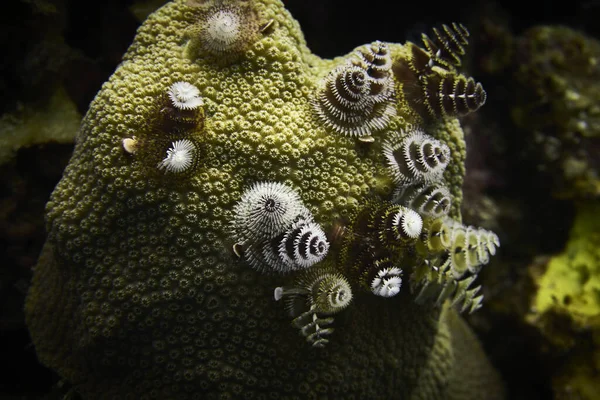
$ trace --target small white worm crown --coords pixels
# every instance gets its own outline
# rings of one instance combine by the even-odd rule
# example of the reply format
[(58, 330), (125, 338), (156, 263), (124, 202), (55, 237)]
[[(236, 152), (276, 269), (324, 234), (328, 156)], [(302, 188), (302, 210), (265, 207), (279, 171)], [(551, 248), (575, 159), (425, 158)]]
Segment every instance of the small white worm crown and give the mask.
[(180, 81), (171, 85), (168, 90), (167, 94), (171, 102), (174, 107), (183, 110), (193, 110), (203, 105), (203, 101), (200, 95), (199, 89), (195, 86), (188, 82)]
[(402, 240), (413, 239), (417, 239), (421, 233), (423, 225), (422, 217), (413, 210), (403, 207), (403, 208), (395, 212), (391, 220), (391, 229), (395, 234), (398, 239)]
[(381, 297), (395, 297), (400, 291), (402, 283), (402, 269), (395, 267), (383, 268), (378, 270), (376, 276), (372, 280), (370, 285), (372, 293)]
[(450, 160), (450, 149), (446, 144), (426, 134), (419, 129), (414, 129), (409, 132), (402, 134), (396, 132), (388, 136), (383, 145), (383, 155), (387, 163), (388, 169), (395, 183), (400, 186), (404, 186), (423, 182), (428, 183), (439, 181)]
[(375, 212), (375, 225), (378, 231), (378, 235), (384, 244), (393, 246), (398, 244), (414, 242), (420, 235), (422, 231), (423, 223), (422, 217), (412, 209), (399, 205), (388, 204)]
[(335, 69), (325, 77), (312, 102), (316, 116), (326, 128), (347, 136), (356, 137), (370, 136), (374, 132), (384, 129), (389, 123), (391, 118), (396, 115), (396, 109), (393, 102), (394, 94), (394, 87), (391, 72), (391, 58), (386, 45), (380, 42), (376, 42), (363, 49), (355, 52), (356, 58)]
[(206, 26), (207, 42), (206, 47), (210, 49), (208, 50), (216, 53), (226, 51), (228, 51), (236, 41), (241, 33), (240, 24), (240, 17), (231, 11), (225, 10), (218, 10), (217, 12), (210, 16), (206, 22)]
[(272, 182), (260, 182), (255, 184), (243, 194), (241, 199), (234, 207), (234, 217), (231, 225), (233, 237), (237, 244), (243, 247), (244, 258), (254, 268), (260, 271), (285, 273), (305, 269), (323, 260), (329, 249), (329, 243), (323, 230), (313, 219), (312, 215), (302, 203), (297, 193), (284, 184)]
[(449, 190), (444, 186), (435, 183), (431, 184), (421, 184), (399, 187), (394, 191), (393, 202), (404, 205), (414, 210), (424, 217), (433, 218), (439, 218), (448, 214), (451, 204), (451, 196)]
[(172, 143), (170, 148), (166, 151), (166, 157), (157, 165), (159, 169), (171, 173), (181, 173), (192, 167), (196, 151), (195, 145), (189, 140), (183, 139), (184, 140), (179, 140)]

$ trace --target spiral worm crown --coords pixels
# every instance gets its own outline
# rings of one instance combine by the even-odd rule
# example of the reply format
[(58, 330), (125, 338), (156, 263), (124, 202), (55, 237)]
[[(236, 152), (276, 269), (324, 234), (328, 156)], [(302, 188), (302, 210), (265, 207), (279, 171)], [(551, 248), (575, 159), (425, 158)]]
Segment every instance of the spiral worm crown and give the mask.
[(363, 49), (355, 51), (355, 58), (343, 65), (335, 69), (325, 77), (312, 102), (315, 115), (326, 128), (347, 136), (358, 137), (370, 136), (374, 132), (384, 129), (389, 123), (391, 118), (397, 114), (393, 101), (394, 97), (394, 90), (391, 72), (391, 58), (386, 45), (380, 42), (376, 42)]
[(383, 155), (387, 162), (389, 170), (394, 180), (397, 185), (404, 186), (422, 182), (434, 182), (440, 180), (443, 173), (450, 160), (450, 150), (447, 144), (435, 139), (417, 128), (406, 134), (402, 135), (395, 133), (389, 136), (383, 144)]

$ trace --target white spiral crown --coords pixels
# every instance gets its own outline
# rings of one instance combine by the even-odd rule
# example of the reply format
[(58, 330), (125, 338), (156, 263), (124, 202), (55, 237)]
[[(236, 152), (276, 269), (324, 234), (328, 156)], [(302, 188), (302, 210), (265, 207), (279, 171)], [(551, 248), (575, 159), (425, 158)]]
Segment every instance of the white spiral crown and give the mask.
[(396, 188), (394, 193), (393, 202), (407, 206), (414, 210), (424, 217), (435, 218), (439, 218), (448, 214), (451, 204), (451, 196), (449, 191), (446, 187), (439, 184), (419, 184)]
[(279, 242), (278, 251), (279, 258), (291, 264), (294, 264), (301, 268), (307, 268), (322, 260), (326, 255), (330, 247), (325, 234), (319, 225), (314, 222), (308, 222), (288, 231), (284, 234), (283, 239)]
[(386, 45), (380, 42), (376, 42), (355, 52), (356, 58), (330, 72), (324, 79), (313, 100), (313, 106), (317, 117), (326, 128), (347, 136), (356, 137), (362, 137), (369, 136), (374, 132), (384, 129), (389, 123), (390, 119), (397, 113), (393, 102), (394, 94), (393, 80), (391, 76), (391, 58)]
[(178, 109), (185, 110), (193, 110), (203, 105), (203, 101), (200, 95), (199, 89), (195, 86), (188, 82), (180, 81), (171, 85), (167, 91), (167, 94), (173, 106)]
[(329, 243), (325, 234), (321, 227), (314, 221), (311, 213), (303, 204), (298, 194), (286, 185), (274, 182), (259, 182), (244, 192), (241, 199), (234, 207), (234, 215), (231, 225), (231, 229), (237, 248), (243, 248), (243, 257), (253, 268), (263, 272), (273, 272), (286, 273), (308, 268), (322, 260), (327, 255), (329, 248)]
[(190, 140), (185, 139), (179, 140), (172, 143), (170, 148), (166, 152), (166, 157), (157, 165), (159, 169), (171, 173), (180, 173), (192, 167), (194, 161), (194, 157), (196, 152), (196, 148)]
[(418, 128), (403, 134), (395, 133), (391, 134), (386, 140), (383, 145), (383, 155), (386, 161), (391, 175), (397, 185), (404, 186), (423, 182), (428, 183), (439, 181), (450, 160), (450, 149), (446, 144), (426, 134)]
[(232, 227), (235, 240), (239, 242), (259, 243), (273, 238), (285, 232), (299, 215), (307, 213), (306, 209), (303, 205), (299, 196), (294, 190), (285, 184), (274, 182), (258, 182), (244, 192), (241, 199), (234, 207), (234, 217)]
[(400, 291), (402, 283), (402, 269), (394, 267), (392, 268), (384, 268), (379, 270), (373, 279), (370, 286), (373, 294), (382, 297), (392, 297), (397, 295)]

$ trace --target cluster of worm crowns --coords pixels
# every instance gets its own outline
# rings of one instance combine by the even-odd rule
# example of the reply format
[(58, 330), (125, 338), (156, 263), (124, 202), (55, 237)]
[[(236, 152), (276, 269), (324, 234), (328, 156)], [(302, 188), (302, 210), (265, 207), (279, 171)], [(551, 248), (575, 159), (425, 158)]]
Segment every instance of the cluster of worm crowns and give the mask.
[[(444, 179), (444, 173), (452, 159), (449, 145), (426, 133), (427, 120), (461, 116), (476, 110), (486, 101), (486, 94), (481, 85), (457, 72), (467, 43), (468, 31), (461, 24), (434, 29), (432, 37), (423, 34), (424, 49), (408, 42), (409, 60), (393, 61), (387, 45), (380, 41), (361, 47), (344, 63), (335, 68), (321, 80), (311, 99), (313, 115), (329, 133), (353, 138), (371, 144), (380, 136), (380, 158), (394, 188), (388, 199), (375, 197), (359, 207), (335, 237), (328, 237), (292, 187), (278, 182), (256, 182), (247, 188), (234, 208), (231, 225), (234, 253), (248, 265), (261, 273), (281, 275), (283, 284), (274, 288), (274, 299), (283, 303), (292, 320), (292, 324), (313, 347), (324, 347), (334, 331), (334, 316), (347, 308), (357, 296), (374, 296), (384, 299), (392, 299), (402, 293), (405, 284), (416, 303), (438, 307), (447, 301), (461, 311), (473, 312), (481, 306), (480, 286), (471, 287), (480, 269), (495, 253), (500, 241), (494, 232), (459, 223), (448, 215), (452, 205), (452, 197)], [(423, 126), (409, 124), (401, 131), (385, 129), (397, 114), (397, 96), (402, 96), (425, 122)], [(332, 240), (336, 241), (335, 251), (328, 255)], [(403, 83), (399, 90), (394, 83), (394, 78)]]
[[(378, 41), (361, 47), (343, 64), (333, 69), (315, 88), (311, 101), (313, 116), (329, 134), (351, 137), (371, 147), (379, 136), (380, 161), (395, 188), (388, 198), (375, 197), (359, 207), (335, 237), (329, 237), (294, 188), (281, 182), (263, 181), (251, 183), (234, 206), (229, 226), (235, 255), (246, 265), (261, 273), (281, 277), (281, 286), (274, 287), (274, 299), (284, 304), (295, 328), (314, 347), (326, 346), (334, 330), (334, 316), (348, 308), (356, 296), (374, 296), (391, 301), (408, 288), (416, 303), (440, 307), (446, 300), (462, 311), (472, 312), (481, 306), (480, 286), (471, 287), (481, 267), (495, 254), (500, 241), (493, 232), (461, 224), (449, 216), (453, 199), (444, 182), (444, 173), (452, 158), (449, 146), (426, 132), (427, 120), (461, 116), (478, 109), (487, 98), (481, 85), (457, 72), (469, 32), (461, 25), (455, 24), (434, 30), (432, 37), (423, 34), (424, 49), (408, 42), (409, 58), (393, 61), (387, 44)], [(161, 175), (176, 178), (192, 172), (199, 161), (204, 133), (204, 104), (199, 88), (188, 82), (173, 82), (162, 94), (143, 135), (122, 139), (123, 150)], [(247, 2), (190, 0), (199, 16), (199, 23), (187, 31), (186, 54), (231, 63), (255, 41), (257, 35), (271, 28), (271, 22), (262, 21)], [(407, 125), (400, 132), (387, 129), (397, 113), (397, 98), (403, 98), (425, 121), (423, 125)]]
[(181, 176), (192, 170), (199, 157), (199, 143), (202, 139), (202, 132), (204, 120), (203, 100), (197, 87), (188, 82), (174, 82), (157, 102), (157, 112), (153, 113), (156, 117), (150, 120), (146, 126), (147, 134), (123, 139), (122, 144), (124, 151), (145, 162), (149, 162), (155, 172), (175, 176)]

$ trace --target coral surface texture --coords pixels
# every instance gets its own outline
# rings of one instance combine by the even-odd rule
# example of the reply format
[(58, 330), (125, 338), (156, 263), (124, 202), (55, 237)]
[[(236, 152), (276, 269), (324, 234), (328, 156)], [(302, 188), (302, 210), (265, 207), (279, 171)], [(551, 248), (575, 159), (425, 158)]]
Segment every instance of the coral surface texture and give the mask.
[(458, 71), (468, 42), (468, 29), (456, 23), (433, 28), (420, 45), (372, 42), (334, 60), (323, 60), (309, 52), (299, 26), (278, 0), (173, 0), (147, 18), (113, 76), (103, 85), (82, 121), (72, 158), (46, 207), (48, 238), (38, 262), (26, 304), (26, 318), (39, 359), (60, 374), (82, 398), (131, 399), (503, 399), (502, 384), (475, 337), (458, 313), (480, 309), (484, 298), (475, 278), (500, 245), (498, 236), (488, 230), (462, 224), (460, 212), (466, 148), (458, 117), (475, 111), (487, 101), (482, 85)]

